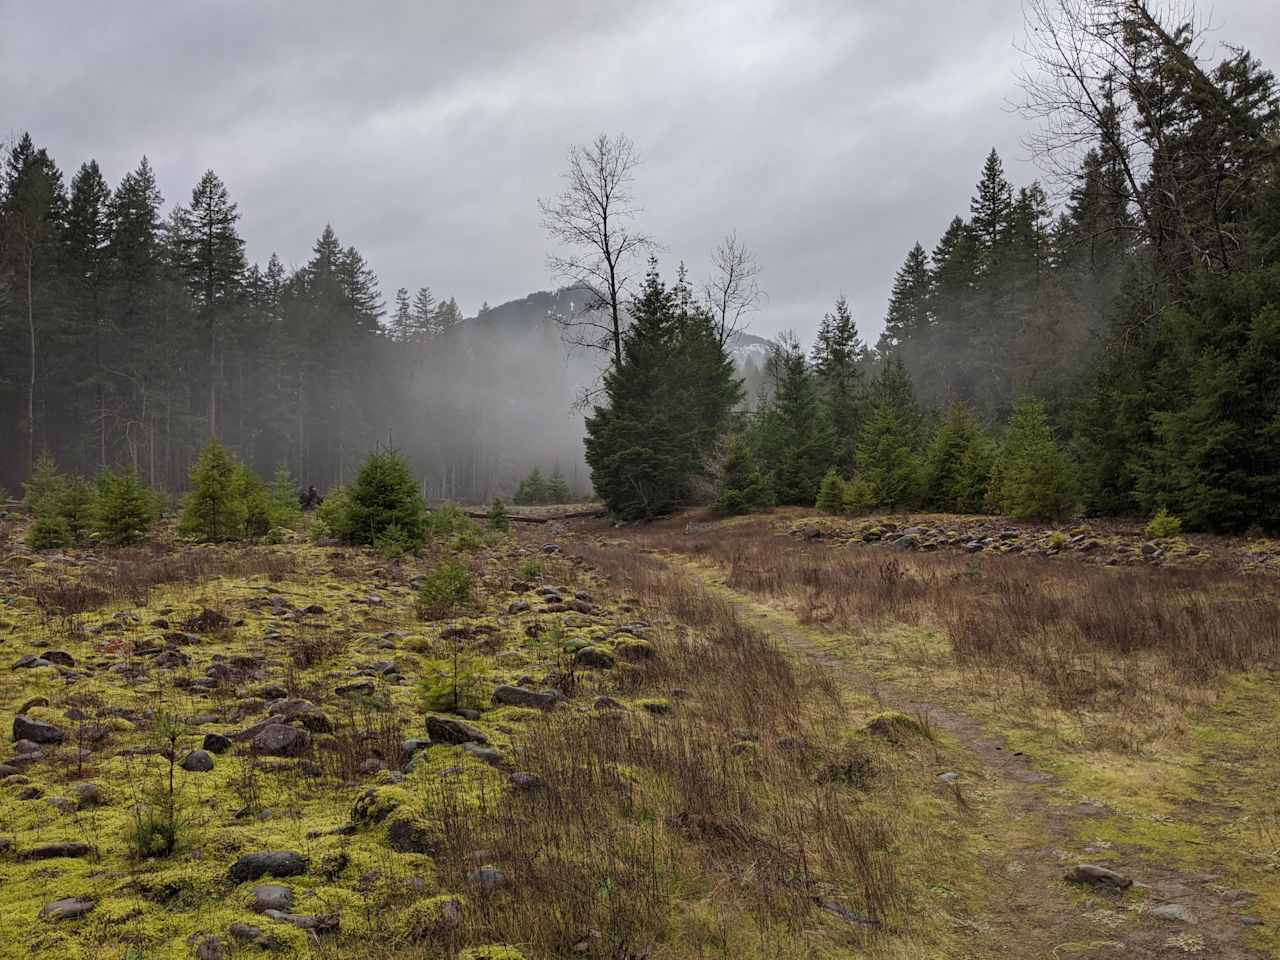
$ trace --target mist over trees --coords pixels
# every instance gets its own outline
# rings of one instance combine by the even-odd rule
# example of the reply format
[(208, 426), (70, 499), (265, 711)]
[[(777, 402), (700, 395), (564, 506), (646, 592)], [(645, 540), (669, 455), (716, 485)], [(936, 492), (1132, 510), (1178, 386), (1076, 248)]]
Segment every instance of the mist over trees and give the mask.
[[(1042, 184), (1012, 185), (994, 149), (980, 170), (966, 217), (957, 215), (931, 248), (914, 243), (895, 277), (884, 330), (873, 352), (863, 348), (843, 297), (823, 321), (810, 359), (791, 337), (783, 337), (768, 365), (762, 401), (740, 431), (779, 503), (839, 503), (847, 511), (906, 506), (1050, 517), (1075, 511), (1148, 515), (1167, 509), (1198, 529), (1280, 528), (1280, 109), (1274, 77), (1244, 49), (1227, 46), (1218, 60), (1209, 60), (1197, 22), (1141, 0), (1034, 0), (1029, 5), (1025, 111), (1041, 124), (1028, 140), (1066, 195), (1055, 210)], [(726, 474), (720, 497), (733, 492)]]
[(112, 189), (91, 159), (67, 181), (49, 153), (25, 134), (6, 153), (0, 195), (0, 450), (0, 486), (16, 492), (43, 450), (65, 470), (88, 474), (123, 464), (154, 488), (183, 488), (191, 462), (210, 436), (217, 436), (263, 476), (284, 465), (298, 481), (322, 488), (350, 479), (369, 448), (390, 442), (404, 451), (434, 497), (486, 497), (513, 487), (534, 463), (560, 467), (575, 490), (589, 488), (581, 453), (582, 418), (569, 409), (574, 394), (597, 373), (584, 358), (566, 358), (555, 319), (586, 298), (583, 291), (536, 295), (489, 311), (466, 324), (456, 302), (427, 288), (397, 291), (388, 310), (371, 266), (328, 225), (320, 232), (307, 263), (290, 271), (274, 254), (265, 265), (246, 263), (237, 204), (213, 170), (203, 174), (187, 201), (166, 210), (153, 169), (145, 158)]

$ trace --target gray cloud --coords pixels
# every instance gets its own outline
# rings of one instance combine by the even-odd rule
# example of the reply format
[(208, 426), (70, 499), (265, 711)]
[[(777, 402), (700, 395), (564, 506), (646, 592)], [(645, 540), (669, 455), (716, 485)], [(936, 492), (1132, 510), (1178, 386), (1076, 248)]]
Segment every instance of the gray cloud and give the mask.
[[(93, 155), (113, 181), (148, 154), (170, 202), (183, 200), (204, 168), (217, 169), (240, 205), (250, 257), (263, 261), (275, 249), (288, 264), (300, 264), (326, 221), (366, 255), (389, 297), (396, 287), (427, 284), (468, 311), (553, 286), (535, 200), (556, 190), (567, 146), (602, 131), (628, 133), (646, 158), (636, 183), (647, 230), (663, 242), (665, 262), (685, 259), (696, 277), (719, 238), (732, 227), (758, 253), (770, 301), (752, 327), (765, 335), (791, 326), (807, 339), (838, 292), (848, 294), (867, 339), (877, 335), (892, 275), (913, 241), (931, 245), (954, 213), (964, 212), (986, 150), (997, 147), (1016, 183), (1038, 176), (1019, 145), (1027, 123), (1004, 105), (1016, 91), (1021, 12), (1018, 0), (835, 0), (624, 3), (584, 0), (286, 4), (282, 2), (47, 4), (0, 0), (0, 134), (30, 129), (68, 172)], [(1219, 40), (1243, 43), (1270, 66), (1280, 66), (1280, 11), (1252, 0), (1219, 0), (1211, 9)]]

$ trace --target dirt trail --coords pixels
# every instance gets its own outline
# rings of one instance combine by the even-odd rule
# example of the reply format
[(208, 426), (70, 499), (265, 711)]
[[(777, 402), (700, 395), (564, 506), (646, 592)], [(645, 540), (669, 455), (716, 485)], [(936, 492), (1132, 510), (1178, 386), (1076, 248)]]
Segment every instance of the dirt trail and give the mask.
[[(983, 858), (997, 891), (984, 915), (972, 918), (970, 948), (958, 956), (969, 958), (1152, 958), (1212, 957), (1216, 960), (1252, 960), (1266, 956), (1246, 945), (1247, 933), (1238, 912), (1215, 887), (1220, 878), (1212, 873), (1192, 875), (1106, 850), (1090, 852), (1077, 838), (1082, 822), (1108, 814), (1107, 808), (1072, 798), (1054, 778), (992, 736), (980, 723), (954, 710), (917, 699), (909, 691), (870, 674), (818, 644), (784, 614), (768, 609), (731, 589), (704, 567), (681, 562), (680, 568), (697, 577), (732, 602), (746, 621), (842, 678), (849, 687), (872, 696), (887, 707), (926, 718), (933, 727), (958, 743), (966, 757), (961, 782), (967, 796), (978, 788), (991, 800), (972, 804), (977, 818), (975, 828), (996, 852)], [(1134, 899), (1098, 890), (1072, 887), (1063, 882), (1064, 873), (1076, 863), (1100, 862), (1132, 879), (1143, 896), (1136, 910)], [(1180, 906), (1192, 920), (1167, 919), (1152, 911), (1162, 907), (1171, 911)]]

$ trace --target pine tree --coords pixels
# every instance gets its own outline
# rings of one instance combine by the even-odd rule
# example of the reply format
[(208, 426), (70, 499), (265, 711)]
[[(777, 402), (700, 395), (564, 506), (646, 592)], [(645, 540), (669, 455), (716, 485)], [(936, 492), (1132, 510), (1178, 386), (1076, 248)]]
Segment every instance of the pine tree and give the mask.
[(546, 493), (546, 498), (550, 503), (561, 504), (569, 502), (571, 495), (568, 485), (558, 465), (553, 471), (547, 482)]
[(989, 490), (989, 502), (998, 512), (1024, 519), (1048, 519), (1065, 515), (1075, 504), (1074, 472), (1071, 464), (1055, 440), (1042, 405), (1037, 400), (1023, 399), (1015, 405), (994, 469)]
[(415, 341), (428, 339), (436, 333), (436, 316), (437, 304), (431, 290), (427, 287), (420, 287), (415, 295), (411, 309), (411, 333), (409, 339)]
[(407, 288), (402, 287), (397, 289), (395, 296), (395, 305), (389, 327), (388, 335), (391, 340), (398, 343), (407, 343), (412, 339), (413, 329), (412, 308)]
[(813, 366), (820, 395), (835, 436), (833, 456), (836, 463), (850, 465), (863, 413), (863, 396), (861, 362), (864, 355), (864, 349), (846, 299), (843, 295), (836, 300), (834, 312), (824, 318), (813, 353)]
[(144, 540), (159, 512), (156, 497), (140, 481), (135, 471), (129, 468), (105, 471), (99, 477), (97, 493), (93, 505), (93, 531), (101, 541), (115, 545), (135, 543)]
[(933, 280), (930, 272), (928, 255), (920, 244), (916, 243), (909, 252), (903, 265), (896, 274), (885, 321), (885, 329), (876, 348), (882, 354), (892, 353), (908, 343), (918, 343), (927, 332), (931, 322), (930, 307), (930, 294)]
[(995, 457), (994, 445), (970, 410), (962, 404), (955, 404), (949, 410), (926, 447), (922, 460), (922, 481), (924, 501), (929, 508), (946, 512), (977, 513), (983, 509)]
[[(86, 368), (90, 374), (81, 381), (81, 389), (92, 394), (92, 404), (77, 402), (80, 422), (96, 425), (96, 461), (99, 469), (105, 469), (107, 457), (106, 381), (102, 369), (107, 361), (108, 307), (111, 276), (109, 253), (112, 229), (111, 193), (95, 161), (91, 160), (80, 168), (71, 183), (64, 254), (71, 322), (62, 346), (63, 362)], [(76, 345), (91, 351), (87, 358), (75, 350)]]
[(917, 454), (921, 440), (922, 417), (916, 403), (909, 378), (900, 360), (891, 357), (882, 367), (868, 391), (869, 412), (858, 438), (855, 455), (856, 471), (847, 489), (847, 504), (854, 510), (865, 510), (881, 506), (903, 506), (916, 502), (920, 493), (920, 468)]
[(710, 316), (694, 304), (681, 283), (668, 290), (659, 277), (654, 260), (631, 307), (632, 324), (622, 338), (622, 360), (604, 373), (605, 405), (595, 407), (587, 422), (586, 454), (594, 487), (612, 513), (628, 520), (661, 516), (691, 497), (695, 481), (706, 473), (706, 459), (741, 394), (730, 360), (719, 343)]
[(240, 216), (236, 204), (231, 202), (225, 185), (212, 170), (207, 170), (193, 189), (190, 207), (176, 211), (177, 234), (175, 238), (180, 270), (203, 322), (207, 355), (208, 423), (210, 434), (216, 436), (218, 429), (218, 332), (239, 292), (246, 267), (242, 240), (237, 233), (236, 224)]
[(831, 468), (824, 475), (821, 482), (816, 500), (815, 508), (825, 513), (836, 514), (844, 512), (845, 484), (835, 468)]
[(749, 443), (744, 436), (736, 435), (731, 438), (721, 466), (719, 486), (715, 508), (719, 513), (730, 515), (745, 514), (772, 504), (772, 492), (757, 465)]
[(388, 449), (370, 453), (348, 492), (349, 512), (340, 530), (335, 531), (339, 538), (351, 543), (373, 545), (393, 526), (398, 530), (398, 536), (415, 545), (422, 543), (426, 532), (427, 514), (418, 486), (404, 458), (397, 451)]
[(827, 410), (820, 400), (817, 380), (793, 334), (784, 336), (770, 354), (769, 372), (774, 395), (757, 418), (755, 446), (771, 478), (771, 484), (778, 503), (808, 506), (814, 502), (822, 476), (836, 460), (835, 433)]
[(44, 148), (36, 148), (29, 134), (24, 134), (6, 158), (3, 201), (0, 205), (0, 224), (4, 231), (0, 244), (4, 257), (2, 266), (9, 277), (9, 286), (16, 291), (26, 330), (25, 356), (26, 370), (21, 373), (25, 396), (24, 425), (27, 471), (33, 466), (40, 427), (37, 422), (37, 393), (41, 380), (42, 339), (56, 323), (56, 291), (60, 249), (65, 228), (66, 200), (61, 173)]
[(989, 257), (1010, 239), (1014, 204), (1012, 189), (1004, 173), (1003, 164), (994, 147), (986, 158), (976, 194), (971, 201), (972, 229), (980, 247)]
[(249, 510), (246, 501), (240, 462), (215, 438), (211, 438), (192, 467), (190, 475), (192, 489), (187, 495), (178, 528), (179, 534), (208, 542), (217, 542), (244, 537)]

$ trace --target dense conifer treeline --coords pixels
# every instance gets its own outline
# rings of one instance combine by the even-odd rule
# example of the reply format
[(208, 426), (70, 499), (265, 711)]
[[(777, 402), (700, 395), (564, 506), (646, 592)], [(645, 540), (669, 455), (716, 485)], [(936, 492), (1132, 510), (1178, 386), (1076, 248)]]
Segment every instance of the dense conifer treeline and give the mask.
[[(563, 413), (578, 376), (564, 369), (550, 295), (497, 332), (482, 317), (466, 325), (454, 299), (400, 289), (386, 310), (373, 272), (360, 253), (325, 226), (304, 266), (290, 272), (274, 254), (265, 266), (246, 263), (236, 204), (212, 170), (201, 177), (187, 202), (166, 211), (154, 172), (145, 158), (112, 189), (93, 160), (83, 164), (68, 182), (46, 150), (25, 135), (7, 151), (0, 186), (0, 451), (0, 487), (16, 493), (42, 452), (49, 452), (63, 470), (87, 474), (126, 465), (151, 487), (185, 488), (188, 466), (214, 434), (263, 476), (285, 465), (296, 479), (322, 488), (351, 478), (366, 452), (389, 438), (411, 458), (433, 496), (485, 496), (514, 485), (538, 456), (572, 458), (578, 429)], [(521, 446), (541, 422), (556, 439)]]
[[(1273, 76), (1242, 49), (1228, 47), (1221, 61), (1206, 64), (1192, 24), (1165, 25), (1143, 2), (1035, 4), (1041, 35), (1076, 38), (1043, 52), (1029, 83), (1029, 101), (1048, 121), (1044, 155), (1060, 166), (1078, 143), (1092, 143), (1073, 170), (1071, 193), (1056, 217), (1040, 184), (1013, 188), (994, 149), (984, 163), (967, 218), (955, 217), (931, 251), (915, 243), (895, 278), (883, 334), (873, 351), (863, 348), (843, 298), (823, 322), (811, 358), (785, 337), (768, 365), (766, 397), (742, 433), (777, 502), (834, 505), (853, 510), (897, 505), (1052, 517), (1082, 507), (1091, 512), (1152, 515), (1165, 508), (1198, 529), (1280, 528), (1280, 105)], [(1095, 58), (1089, 71), (1054, 60), (1063, 49)], [(734, 490), (727, 470), (721, 499)]]

